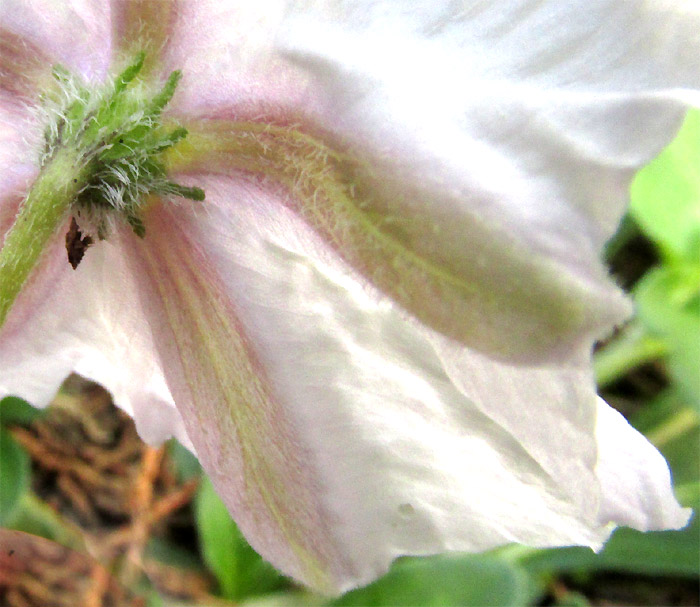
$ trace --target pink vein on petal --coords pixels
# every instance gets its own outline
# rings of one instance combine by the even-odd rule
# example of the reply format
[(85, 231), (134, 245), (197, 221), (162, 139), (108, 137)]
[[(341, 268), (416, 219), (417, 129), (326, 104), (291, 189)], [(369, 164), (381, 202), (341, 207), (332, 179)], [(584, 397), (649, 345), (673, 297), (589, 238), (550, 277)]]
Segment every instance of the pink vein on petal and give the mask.
[(319, 587), (333, 587), (330, 578), (340, 573), (329, 569), (342, 567), (340, 558), (334, 552), (327, 527), (316, 497), (320, 492), (310, 475), (307, 457), (251, 344), (234, 307), (200, 245), (189, 238), (178, 225), (176, 214), (156, 204), (147, 217), (148, 233), (144, 242), (128, 235), (125, 242), (146, 295), (143, 302), (154, 321), (156, 342), (165, 359), (163, 365), (168, 383), (201, 461), (239, 524), (256, 548), (281, 565), (296, 562), (296, 575)]

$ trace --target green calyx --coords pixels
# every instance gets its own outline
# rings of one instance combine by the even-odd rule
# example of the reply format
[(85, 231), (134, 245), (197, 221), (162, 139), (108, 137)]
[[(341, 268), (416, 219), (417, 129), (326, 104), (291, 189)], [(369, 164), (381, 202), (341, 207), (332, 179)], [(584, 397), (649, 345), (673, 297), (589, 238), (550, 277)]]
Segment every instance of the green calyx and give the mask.
[(42, 113), (46, 126), (44, 134), (45, 144), (40, 156), (40, 170), (19, 208), (15, 221), (5, 236), (0, 249), (0, 329), (4, 324), (20, 293), (58, 232), (71, 219), (65, 242), (69, 265), (76, 269), (87, 249), (95, 240), (107, 238), (114, 223), (125, 221), (140, 238), (147, 232), (142, 216), (148, 199), (153, 194), (169, 198), (175, 196), (200, 201), (205, 198), (201, 188), (183, 186), (169, 180), (160, 156), (188, 135), (184, 127), (167, 128), (162, 124), (161, 113), (173, 96), (181, 75), (178, 71), (172, 73), (160, 90), (154, 92), (140, 76), (145, 56), (141, 53), (110, 84), (99, 88), (88, 85), (60, 66), (54, 68), (55, 90), (43, 98)]
[(118, 75), (110, 86), (100, 90), (91, 89), (61, 66), (54, 67), (53, 74), (59, 85), (57, 94), (46, 98), (48, 122), (45, 132), (45, 146), (41, 159), (42, 168), (48, 165), (60, 150), (73, 149), (78, 160), (75, 182), (80, 186), (71, 207), (74, 215), (80, 217), (83, 230), (86, 226), (100, 239), (107, 238), (112, 218), (116, 216), (126, 221), (138, 236), (143, 237), (146, 231), (140, 211), (149, 195), (175, 196), (200, 201), (205, 199), (204, 191), (200, 188), (183, 186), (168, 180), (165, 168), (159, 159), (160, 155), (187, 136), (187, 129), (180, 127), (166, 129), (161, 122), (161, 113), (173, 96), (181, 76), (179, 71), (172, 72), (162, 88), (154, 94), (149, 94), (145, 84), (138, 77), (144, 64), (145, 53), (139, 53), (131, 64)]

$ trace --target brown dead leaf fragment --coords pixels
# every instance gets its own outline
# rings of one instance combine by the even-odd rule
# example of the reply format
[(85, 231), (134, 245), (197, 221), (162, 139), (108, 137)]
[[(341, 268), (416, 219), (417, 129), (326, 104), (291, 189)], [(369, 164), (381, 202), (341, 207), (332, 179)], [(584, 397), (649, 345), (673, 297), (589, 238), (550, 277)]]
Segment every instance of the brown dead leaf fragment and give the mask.
[(69, 549), (46, 539), (17, 531), (0, 529), (0, 604), (7, 607), (143, 607), (146, 601), (132, 596), (111, 577), (105, 568), (89, 556)]
[[(98, 601), (106, 572), (111, 571), (122, 588), (132, 589), (134, 595), (142, 592), (144, 577), (164, 593), (194, 602), (205, 596), (212, 585), (211, 577), (199, 570), (185, 570), (155, 562), (148, 556), (147, 548), (152, 538), (159, 537), (178, 543), (184, 519), (189, 530), (191, 515), (187, 509), (198, 487), (197, 477), (182, 483), (175, 472), (166, 449), (147, 446), (139, 438), (132, 420), (115, 407), (108, 392), (96, 384), (71, 375), (44, 415), (26, 427), (14, 426), (10, 431), (32, 458), (34, 493), (53, 509), (77, 540), (69, 545), (74, 549), (87, 551), (104, 570), (95, 569), (92, 574), (95, 584), (86, 607), (101, 607)], [(13, 590), (13, 603), (0, 601), (1, 607), (25, 607), (29, 585), (23, 582), (22, 593)], [(41, 571), (42, 580), (52, 575), (50, 571)], [(7, 564), (5, 572), (13, 571)]]

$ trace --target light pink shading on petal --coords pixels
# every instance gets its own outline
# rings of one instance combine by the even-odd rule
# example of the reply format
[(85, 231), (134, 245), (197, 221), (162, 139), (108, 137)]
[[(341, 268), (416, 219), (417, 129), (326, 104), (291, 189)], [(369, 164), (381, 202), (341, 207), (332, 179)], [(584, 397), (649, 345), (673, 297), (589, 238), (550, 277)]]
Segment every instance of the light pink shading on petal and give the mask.
[(109, 3), (90, 0), (33, 0), (29, 2), (22, 0), (4, 0), (0, 5), (0, 23), (4, 28), (18, 36), (24, 38), (31, 44), (42, 50), (52, 63), (60, 63), (88, 80), (99, 81), (104, 77), (111, 57)]
[(0, 168), (0, 238), (0, 246), (17, 213), (20, 203), (25, 196), (28, 188), (36, 176), (38, 169), (37, 165), (38, 153), (34, 145), (38, 135), (35, 121), (29, 117), (16, 96), (0, 89)]
[(148, 73), (152, 69), (161, 69), (160, 60), (166, 46), (173, 43), (172, 37), (173, 26), (182, 7), (189, 3), (179, 0), (111, 0), (111, 13), (113, 48), (113, 58), (127, 62), (131, 59), (130, 54), (142, 51), (146, 53), (141, 75)]
[(16, 101), (29, 102), (36, 102), (41, 85), (50, 77), (51, 63), (42, 50), (27, 39), (4, 28), (0, 20), (0, 94), (7, 94)]
[[(165, 377), (199, 457), (241, 528), (260, 552), (286, 573), (318, 589), (333, 592), (344, 572), (345, 565), (333, 542), (330, 522), (320, 510), (317, 498), (319, 491), (309, 465), (310, 457), (282, 403), (285, 397), (267, 375), (267, 368), (258, 358), (255, 340), (239, 319), (235, 295), (212, 266), (204, 234), (190, 232), (194, 210), (188, 202), (186, 211), (160, 206), (147, 214), (147, 237), (142, 242), (133, 235), (123, 238), (123, 250), (128, 251), (134, 273), (139, 279), (139, 296), (149, 317), (158, 349), (162, 357)], [(211, 201), (198, 215), (211, 213)]]
[(24, 288), (0, 331), (0, 397), (17, 394), (39, 408), (48, 405), (62, 382), (73, 371), (103, 385), (112, 394), (117, 405), (134, 417), (138, 431), (144, 440), (156, 445), (174, 435), (186, 445), (190, 444), (162, 375), (159, 356), (153, 345), (149, 326), (142, 314), (132, 278), (126, 270), (122, 253), (112, 243), (102, 242), (92, 246), (75, 272), (69, 265), (65, 248), (66, 224), (45, 253), (45, 259)]
[(163, 57), (165, 70), (182, 69), (183, 78), (169, 111), (193, 117), (225, 117), (239, 120), (256, 119), (278, 122), (298, 122), (302, 115), (314, 109), (314, 98), (308, 95), (306, 89), (307, 77), (304, 70), (294, 65), (274, 52), (273, 40), (286, 6), (283, 0), (262, 0), (254, 2), (221, 2), (217, 0), (200, 0), (179, 4), (177, 14)]

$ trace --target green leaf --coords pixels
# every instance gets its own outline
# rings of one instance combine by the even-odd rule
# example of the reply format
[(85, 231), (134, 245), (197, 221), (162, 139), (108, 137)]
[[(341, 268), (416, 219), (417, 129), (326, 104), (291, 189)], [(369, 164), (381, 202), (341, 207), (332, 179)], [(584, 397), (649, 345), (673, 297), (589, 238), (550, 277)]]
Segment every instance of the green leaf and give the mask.
[(201, 552), (205, 562), (217, 579), (223, 596), (228, 599), (239, 600), (252, 595), (265, 593), (285, 585), (284, 578), (269, 564), (264, 561), (248, 544), (231, 518), (225, 506), (214, 490), (210, 480), (205, 477), (195, 500), (195, 514)]
[(684, 259), (697, 260), (700, 256), (700, 111), (695, 110), (688, 113), (687, 119), (677, 137), (656, 159), (638, 173), (631, 187), (631, 213), (648, 236), (657, 243), (667, 259)]
[(29, 487), (30, 471), (30, 465), (29, 456), (4, 428), (0, 428), (0, 525), (6, 524), (11, 518), (15, 511), (22, 496)]
[[(686, 410), (689, 406), (686, 400), (675, 389), (667, 389), (646, 403), (635, 412), (629, 418), (630, 423), (639, 431), (652, 441), (658, 447), (660, 447), (656, 440), (649, 438), (662, 428), (667, 425), (672, 418), (680, 412)], [(662, 438), (662, 442), (667, 442), (667, 440)]]
[(167, 445), (169, 458), (173, 462), (177, 476), (179, 481), (183, 483), (193, 478), (201, 475), (201, 467), (197, 459), (187, 448), (183, 446), (175, 439), (171, 439)]
[(153, 592), (149, 593), (147, 597), (146, 607), (167, 607), (163, 599), (157, 592), (153, 591)]
[(13, 424), (27, 425), (42, 415), (43, 415), (43, 410), (34, 407), (21, 398), (9, 396), (0, 400), (0, 424), (4, 425)]
[(79, 530), (67, 523), (57, 511), (51, 506), (37, 497), (32, 491), (25, 491), (22, 496), (17, 509), (9, 522), (3, 523), (6, 527), (55, 541), (56, 543), (82, 551), (85, 551), (84, 539)]
[(331, 604), (339, 606), (366, 606), (420, 605), (426, 607), (481, 606), (485, 605), (512, 606), (528, 604), (532, 598), (533, 588), (525, 572), (518, 567), (503, 560), (488, 555), (450, 555), (425, 558), (404, 558), (395, 563), (389, 573), (369, 586), (348, 593)]
[[(697, 422), (697, 415), (692, 409), (685, 409), (669, 419), (667, 424), (661, 426), (649, 436), (658, 446), (661, 441), (660, 448), (672, 471), (674, 483), (683, 484), (697, 482), (700, 471), (698, 463), (700, 459), (700, 427)], [(695, 425), (681, 433), (677, 430), (679, 426), (687, 426), (689, 421), (693, 421)], [(694, 414), (694, 418), (690, 418), (690, 414)]]
[(694, 483), (678, 489), (678, 495), (684, 505), (693, 506), (695, 513), (690, 524), (684, 530), (652, 532), (643, 533), (632, 529), (621, 528), (616, 531), (601, 553), (596, 554), (590, 549), (578, 547), (542, 550), (530, 553), (519, 562), (531, 574), (570, 572), (584, 570), (589, 571), (612, 571), (659, 576), (663, 575), (696, 578), (698, 574), (698, 559), (700, 555), (700, 526), (697, 515), (700, 504), (700, 483)]
[(632, 425), (644, 434), (662, 452), (670, 467), (675, 485), (695, 483), (700, 482), (700, 416), (693, 407), (689, 406), (687, 399), (678, 390), (670, 389), (660, 394), (629, 418)]
[(657, 268), (647, 273), (637, 286), (634, 293), (640, 320), (651, 333), (665, 339), (669, 348), (668, 362), (670, 374), (691, 404), (700, 410), (700, 263), (695, 262)]
[(196, 571), (203, 574), (204, 568), (198, 556), (190, 550), (166, 538), (154, 536), (149, 539), (147, 544), (145, 553), (147, 557), (160, 563), (181, 569)]
[(304, 591), (285, 591), (251, 598), (235, 605), (230, 607), (326, 607), (328, 604), (328, 599), (319, 595)]
[(678, 484), (694, 482), (698, 482), (700, 454), (700, 426), (696, 424), (693, 428), (679, 436), (675, 437), (663, 446), (661, 450), (669, 465), (672, 471), (674, 483)]

